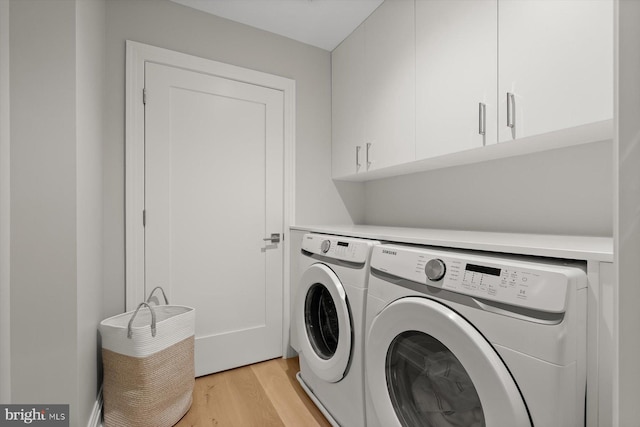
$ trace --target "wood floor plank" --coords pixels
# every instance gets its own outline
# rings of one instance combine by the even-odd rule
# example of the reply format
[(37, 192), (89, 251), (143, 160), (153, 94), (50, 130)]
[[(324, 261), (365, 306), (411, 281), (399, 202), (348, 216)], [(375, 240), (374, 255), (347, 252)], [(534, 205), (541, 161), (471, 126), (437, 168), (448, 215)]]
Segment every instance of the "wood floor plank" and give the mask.
[(232, 425), (233, 420), (229, 416), (229, 412), (224, 409), (225, 407), (224, 403), (215, 398), (218, 393), (222, 395), (221, 399), (224, 401), (227, 395), (224, 391), (221, 393), (219, 392), (227, 387), (227, 382), (224, 373), (218, 374), (196, 379), (193, 395), (193, 402), (189, 411), (177, 425), (181, 427), (194, 426), (209, 426)]
[(202, 426), (275, 427), (284, 427), (283, 423), (254, 373), (247, 366), (203, 377), (197, 379), (194, 391), (194, 402), (190, 410), (176, 426), (182, 427), (193, 426)]
[(277, 359), (197, 378), (194, 389), (192, 407), (176, 426), (181, 427), (308, 427), (329, 427), (330, 425), (301, 388), (295, 376), (299, 369), (298, 358)]
[(253, 365), (251, 367), (269, 397), (280, 417), (286, 426), (330, 427), (330, 425), (317, 408), (307, 396), (294, 375), (299, 371), (299, 365), (297, 359), (276, 359)]
[(234, 411), (238, 420), (238, 426), (255, 426), (284, 427), (283, 423), (265, 391), (255, 374), (251, 369), (238, 369), (233, 378), (228, 378), (230, 388), (234, 396), (233, 403)]

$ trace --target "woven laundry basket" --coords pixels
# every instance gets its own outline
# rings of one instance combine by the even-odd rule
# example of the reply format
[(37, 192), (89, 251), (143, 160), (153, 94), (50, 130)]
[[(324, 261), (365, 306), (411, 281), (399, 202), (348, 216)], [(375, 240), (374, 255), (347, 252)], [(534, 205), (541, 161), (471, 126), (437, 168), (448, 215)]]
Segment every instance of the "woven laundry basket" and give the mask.
[(175, 425), (190, 408), (195, 380), (194, 353), (195, 310), (190, 307), (171, 305), (152, 306), (142, 302), (136, 310), (109, 318), (101, 322), (99, 328), (102, 336), (104, 421), (104, 427), (169, 427)]

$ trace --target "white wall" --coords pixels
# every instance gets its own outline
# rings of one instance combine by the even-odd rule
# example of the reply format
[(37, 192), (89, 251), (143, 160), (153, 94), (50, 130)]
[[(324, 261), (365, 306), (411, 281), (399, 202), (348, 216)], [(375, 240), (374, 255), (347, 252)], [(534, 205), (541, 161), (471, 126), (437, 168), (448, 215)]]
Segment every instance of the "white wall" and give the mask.
[(614, 401), (619, 405), (614, 410), (618, 417), (614, 426), (625, 426), (637, 425), (640, 418), (640, 366), (637, 362), (640, 358), (640, 311), (638, 307), (640, 303), (640, 124), (640, 2), (628, 0), (619, 0), (618, 7), (619, 43), (617, 60), (618, 72), (616, 96), (618, 144), (615, 156), (616, 169), (615, 238), (615, 259), (618, 285), (617, 306), (618, 320), (617, 325), (617, 364), (618, 369)]
[(10, 66), (11, 84), (11, 176), (11, 245), (10, 275), (11, 285), (11, 389), (13, 402), (70, 403), (72, 413), (76, 410), (77, 394), (76, 285), (77, 281), (76, 238), (76, 126), (75, 13), (75, 2), (70, 0), (29, 2), (12, 0), (10, 5), (11, 55)]
[(102, 291), (102, 164), (103, 126), (106, 6), (105, 0), (78, 0), (76, 4), (76, 144), (77, 232), (77, 302), (78, 380), (78, 420), (88, 420), (102, 379), (97, 354), (99, 348), (97, 326), (103, 318)]
[(612, 236), (612, 205), (613, 201), (612, 164), (612, 143), (609, 141), (492, 161), (373, 181), (365, 184), (365, 223), (369, 225), (384, 225), (485, 231)]
[(12, 0), (9, 7), (10, 41), (10, 207), (10, 389), (12, 402), (70, 404), (70, 426), (86, 425), (96, 397), (98, 384), (98, 357), (97, 326), (102, 317), (102, 194), (103, 72), (105, 15), (104, 0), (38, 0), (32, 1)]
[[(348, 211), (341, 199), (341, 195), (330, 178), (331, 166), (331, 106), (330, 53), (283, 37), (220, 18), (164, 0), (108, 0), (107, 5), (107, 62), (106, 137), (104, 151), (104, 217), (105, 225), (104, 304), (108, 315), (124, 310), (124, 178), (125, 40), (131, 40), (290, 78), (296, 80), (296, 223), (350, 223), (359, 213), (357, 206)], [(342, 194), (349, 194), (349, 189), (341, 188)]]
[(10, 229), (10, 162), (9, 155), (10, 139), (9, 70), (9, 0), (0, 0), (0, 343), (3, 343), (0, 347), (0, 402), (9, 403), (11, 399), (10, 344), (10, 237), (9, 233)]

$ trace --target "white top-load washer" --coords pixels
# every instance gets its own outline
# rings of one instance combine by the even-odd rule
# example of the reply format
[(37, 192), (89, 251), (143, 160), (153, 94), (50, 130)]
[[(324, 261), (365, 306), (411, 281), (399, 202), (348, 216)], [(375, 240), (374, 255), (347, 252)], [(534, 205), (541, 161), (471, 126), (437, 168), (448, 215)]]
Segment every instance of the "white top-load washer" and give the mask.
[(364, 321), (367, 283), (371, 250), (378, 242), (360, 239), (317, 234), (306, 234), (303, 238), (301, 253), (299, 258), (301, 275), (294, 310), (294, 321), (297, 327), (300, 368), (297, 378), (307, 393), (334, 426), (355, 427), (365, 427), (363, 350), (364, 342)]
[(399, 245), (381, 245), (373, 248), (366, 312), (367, 335), (365, 349), (367, 427), (419, 426), (512, 427), (571, 427), (584, 426), (586, 375), (586, 275), (582, 265), (544, 259)]

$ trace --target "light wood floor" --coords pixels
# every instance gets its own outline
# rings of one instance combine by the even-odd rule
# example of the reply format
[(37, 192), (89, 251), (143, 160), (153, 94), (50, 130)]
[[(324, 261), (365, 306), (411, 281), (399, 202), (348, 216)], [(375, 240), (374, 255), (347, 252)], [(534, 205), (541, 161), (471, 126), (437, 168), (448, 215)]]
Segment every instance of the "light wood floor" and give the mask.
[(312, 427), (316, 426), (331, 427), (328, 422), (308, 397), (294, 376), (299, 370), (298, 358), (275, 359), (256, 364), (197, 378), (194, 390), (192, 407), (175, 427), (201, 426), (230, 427)]

